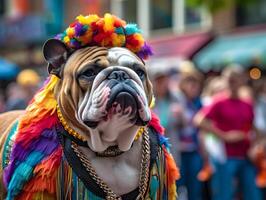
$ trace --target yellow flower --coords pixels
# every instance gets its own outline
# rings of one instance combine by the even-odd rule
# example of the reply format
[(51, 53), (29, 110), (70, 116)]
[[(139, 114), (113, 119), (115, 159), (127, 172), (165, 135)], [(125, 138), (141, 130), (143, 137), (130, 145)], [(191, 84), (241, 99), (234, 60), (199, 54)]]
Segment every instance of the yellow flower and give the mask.
[(123, 46), (125, 42), (125, 36), (123, 35), (119, 35), (115, 33), (113, 33), (111, 37), (112, 37), (112, 41), (114, 46), (119, 47)]
[(103, 28), (105, 32), (112, 31), (114, 31), (114, 19), (112, 15), (108, 13), (107, 12), (104, 16), (104, 26)]
[(64, 43), (69, 43), (70, 42), (70, 38), (67, 36), (65, 36), (63, 40), (64, 40)]
[(91, 23), (96, 21), (100, 19), (98, 16), (99, 15), (90, 15), (86, 16), (80, 15), (75, 18), (80, 22), (78, 23), (80, 23), (84, 25), (90, 25)]
[(68, 27), (66, 30), (66, 32), (68, 36), (68, 37), (72, 38), (74, 36), (75, 32), (74, 28)]

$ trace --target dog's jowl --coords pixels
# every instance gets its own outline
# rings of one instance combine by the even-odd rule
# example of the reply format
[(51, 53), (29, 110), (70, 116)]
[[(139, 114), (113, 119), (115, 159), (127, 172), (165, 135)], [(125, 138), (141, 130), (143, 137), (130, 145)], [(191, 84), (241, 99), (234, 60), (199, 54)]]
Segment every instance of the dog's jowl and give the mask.
[(0, 115), (0, 178), (0, 199), (14, 200), (63, 199), (75, 200), (96, 199), (121, 199), (125, 200), (142, 199), (176, 199), (176, 190), (175, 183), (178, 177), (178, 172), (173, 159), (169, 151), (167, 141), (163, 135), (163, 129), (160, 125), (157, 117), (152, 112), (151, 107), (153, 100), (152, 86), (147, 73), (147, 67), (144, 62), (152, 53), (150, 48), (143, 38), (136, 24), (129, 24), (111, 14), (106, 14), (103, 18), (93, 15), (84, 16), (80, 15), (64, 32), (49, 40), (44, 44), (43, 51), (44, 57), (48, 64), (49, 76), (43, 86), (37, 93), (25, 111), (14, 111)]

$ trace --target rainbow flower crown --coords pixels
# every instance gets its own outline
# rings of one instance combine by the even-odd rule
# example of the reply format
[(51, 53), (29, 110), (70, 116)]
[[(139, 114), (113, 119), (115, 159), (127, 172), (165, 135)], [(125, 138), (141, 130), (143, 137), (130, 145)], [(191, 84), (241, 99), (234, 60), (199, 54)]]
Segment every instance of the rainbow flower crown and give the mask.
[(108, 13), (102, 18), (96, 15), (89, 15), (87, 16), (79, 15), (74, 23), (70, 24), (68, 28), (62, 33), (57, 35), (55, 38), (60, 40), (64, 42), (69, 48), (76, 50), (83, 47), (88, 46), (100, 46), (109, 48), (112, 47), (124, 47), (128, 49), (138, 55), (141, 59), (146, 59), (153, 54), (151, 49), (144, 40), (143, 36), (141, 35), (141, 31), (136, 24), (127, 23), (119, 18)]

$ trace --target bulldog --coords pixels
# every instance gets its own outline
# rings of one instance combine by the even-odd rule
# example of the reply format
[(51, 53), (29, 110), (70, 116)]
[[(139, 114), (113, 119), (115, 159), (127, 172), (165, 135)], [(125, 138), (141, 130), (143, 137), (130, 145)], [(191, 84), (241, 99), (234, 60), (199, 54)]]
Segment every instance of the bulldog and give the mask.
[[(116, 47), (108, 49), (103, 47), (90, 47), (78, 50), (65, 63), (62, 58), (69, 53), (66, 46), (58, 40), (54, 39), (48, 41), (44, 47), (44, 55), (49, 64), (50, 72), (62, 78), (55, 90), (56, 98), (61, 111), (64, 117), (74, 129), (85, 138), (91, 150), (95, 152), (101, 152), (112, 146), (117, 145), (121, 151), (128, 151), (133, 143), (137, 129), (141, 126), (145, 126), (151, 120), (151, 115), (149, 107), (152, 97), (152, 88), (151, 83), (147, 75), (146, 68), (143, 61), (127, 49)], [(53, 66), (61, 66), (59, 69)], [(63, 63), (59, 63), (61, 58)]]
[[(55, 90), (56, 98), (62, 114), (71, 127), (85, 138), (89, 148), (82, 149), (96, 170), (97, 174), (118, 194), (124, 194), (137, 188), (140, 168), (141, 150), (141, 141), (137, 141), (133, 144), (137, 131), (140, 126), (144, 126), (151, 120), (151, 115), (149, 107), (152, 97), (152, 85), (147, 75), (146, 68), (143, 61), (127, 49), (115, 47), (109, 49), (101, 47), (89, 47), (76, 51), (65, 63), (62, 58), (69, 53), (65, 45), (57, 40), (49, 40), (44, 47), (44, 55), (49, 64), (50, 69), (50, 73), (54, 73), (62, 78)], [(104, 153), (109, 148), (115, 148), (123, 154), (114, 159), (96, 156)], [(53, 66), (61, 66), (61, 70), (57, 68)], [(63, 63), (58, 63), (61, 58)]]
[(168, 148), (167, 142), (162, 133), (162, 129), (157, 118), (152, 113), (150, 107), (153, 97), (152, 87), (144, 61), (137, 55), (125, 47), (113, 47), (87, 46), (77, 49), (71, 48), (58, 39), (50, 39), (44, 44), (43, 55), (48, 64), (48, 70), (50, 77), (43, 87), (36, 95), (25, 111), (14, 111), (0, 115), (0, 131), (1, 135), (0, 144), (0, 176), (3, 182), (0, 186), (0, 195), (7, 200), (18, 199), (117, 199), (176, 199), (175, 181), (178, 175), (177, 170)]

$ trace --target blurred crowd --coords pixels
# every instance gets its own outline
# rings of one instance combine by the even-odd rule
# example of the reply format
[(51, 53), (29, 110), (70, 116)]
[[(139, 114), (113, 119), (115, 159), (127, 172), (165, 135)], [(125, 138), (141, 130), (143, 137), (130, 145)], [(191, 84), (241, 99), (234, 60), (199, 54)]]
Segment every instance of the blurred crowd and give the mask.
[(180, 66), (175, 70), (167, 68), (163, 70), (151, 73), (156, 101), (154, 111), (160, 118), (162, 124), (166, 129), (166, 135), (169, 139), (171, 144), (171, 151), (180, 169), (181, 178), (177, 183), (177, 188), (180, 200), (203, 200), (207, 199), (218, 200), (233, 200), (237, 199), (250, 200), (259, 200), (266, 199), (264, 189), (266, 185), (266, 80), (263, 76), (260, 80), (250, 81), (247, 71), (242, 66), (235, 64), (226, 67), (220, 74), (213, 76), (203, 74), (195, 68), (192, 62), (188, 61), (180, 62)]
[[(236, 199), (251, 200), (265, 200), (266, 176), (266, 81), (264, 77), (252, 82), (244, 68), (236, 64), (229, 65), (219, 75), (205, 75), (196, 69), (191, 61), (182, 61), (178, 67), (160, 67), (155, 70), (151, 67), (149, 73), (153, 83), (154, 93), (156, 100), (154, 111), (159, 117), (162, 125), (166, 128), (166, 135), (169, 139), (171, 144), (171, 151), (180, 169), (181, 178), (177, 183), (177, 188), (180, 200), (232, 200)], [(40, 77), (35, 71), (28, 69), (20, 72), (15, 82), (11, 82), (4, 91), (0, 92), (0, 112), (21, 109), (25, 108), (42, 82)]]
[(15, 81), (9, 83), (4, 89), (0, 90), (0, 113), (13, 110), (18, 110), (25, 109), (28, 104), (32, 98), (33, 96), (40, 87), (41, 83), (41, 78), (38, 74), (38, 73), (31, 69), (25, 69), (20, 72), (17, 77)]

